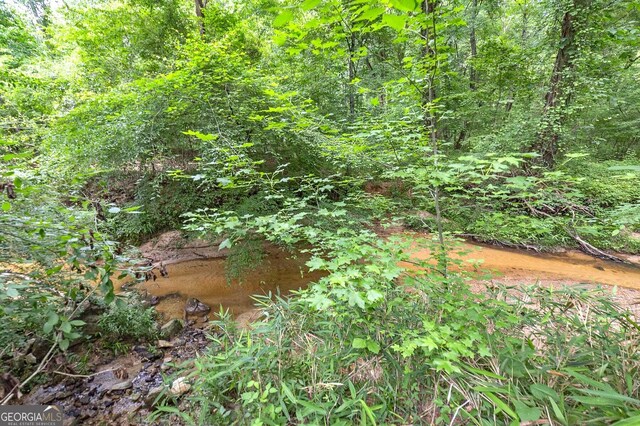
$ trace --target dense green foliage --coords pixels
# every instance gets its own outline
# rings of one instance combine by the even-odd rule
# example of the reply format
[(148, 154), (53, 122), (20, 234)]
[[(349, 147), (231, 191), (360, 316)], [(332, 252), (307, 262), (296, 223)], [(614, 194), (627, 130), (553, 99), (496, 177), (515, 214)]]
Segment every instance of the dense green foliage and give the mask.
[[(182, 413), (182, 417), (195, 424), (404, 424), (407, 420), (417, 424), (449, 424), (454, 418), (463, 424), (509, 424), (549, 419), (560, 424), (576, 424), (591, 420), (595, 422), (614, 422), (634, 415), (637, 422), (640, 402), (635, 379), (638, 361), (635, 349), (639, 331), (605, 299), (582, 290), (551, 291), (528, 287), (515, 295), (502, 288), (478, 297), (451, 280), (418, 279), (411, 281), (413, 292), (380, 280), (368, 292), (379, 291), (379, 299), (365, 300), (362, 308), (345, 302), (339, 285), (323, 295), (330, 308), (308, 311), (318, 292), (304, 291), (291, 301), (265, 302), (267, 320), (250, 333), (237, 331), (230, 319), (219, 324), (222, 332), (213, 342), (209, 353), (197, 362), (195, 393), (190, 398), (192, 416)], [(177, 412), (170, 404), (160, 407), (161, 412)], [(368, 272), (379, 264), (365, 263), (362, 270)], [(327, 279), (339, 279), (338, 270)], [(369, 272), (369, 279), (379, 278)]]
[[(308, 269), (325, 271), (325, 276), (289, 300), (262, 298), (264, 321), (249, 331), (239, 331), (229, 317), (223, 317), (209, 353), (197, 361), (194, 392), (189, 399), (189, 413), (181, 412), (168, 401), (158, 412), (173, 414), (189, 423), (200, 424), (397, 424), (408, 421), (420, 424), (448, 424), (456, 419), (466, 424), (506, 424), (546, 419), (566, 425), (587, 422), (638, 421), (640, 402), (635, 375), (640, 363), (634, 348), (638, 341), (640, 326), (606, 296), (585, 289), (487, 288), (483, 295), (470, 292), (465, 274), (448, 272), (459, 262), (445, 256), (436, 256), (437, 262), (417, 261), (411, 257), (412, 246), (429, 247), (438, 254), (439, 242), (400, 236), (382, 240), (375, 233), (362, 230), (361, 218), (373, 217), (381, 206), (375, 201), (381, 197), (353, 191), (336, 202), (331, 193), (345, 187), (346, 182), (335, 179), (297, 178), (298, 193), (289, 196), (290, 179), (260, 175), (262, 197), (280, 204), (270, 213), (236, 215), (236, 210), (202, 210), (188, 215), (188, 230), (227, 237), (220, 246), (232, 246), (257, 235), (284, 247), (309, 247)], [(455, 240), (446, 242), (455, 252)]]
[(154, 309), (143, 305), (139, 299), (135, 297), (130, 297), (120, 303), (110, 304), (107, 310), (100, 317), (98, 324), (100, 332), (104, 334), (109, 339), (117, 342), (130, 340), (135, 343), (142, 341), (151, 341), (158, 336), (155, 320), (156, 315)]
[[(449, 0), (160, 0), (14, 0), (0, 4), (0, 315), (0, 359), (29, 346), (34, 338), (64, 352), (82, 336), (84, 323), (79, 317), (89, 304), (114, 302), (113, 277), (136, 273), (123, 249), (126, 243), (140, 243), (165, 230), (183, 229), (208, 239), (222, 238), (221, 248), (230, 248), (227, 278), (238, 278), (262, 259), (264, 241), (310, 257), (309, 268), (327, 275), (291, 300), (265, 304), (269, 320), (251, 333), (236, 332), (226, 320), (209, 353), (198, 361), (200, 378), (195, 385), (188, 416), (204, 423), (269, 424), (435, 423), (504, 424), (545, 419), (562, 424), (613, 422), (638, 414), (637, 323), (603, 297), (576, 290), (548, 293), (536, 288), (473, 295), (447, 254), (457, 236), (535, 250), (578, 248), (606, 256), (605, 251), (640, 252), (640, 4), (637, 0), (507, 0), (486, 2)], [(108, 306), (100, 325), (107, 339), (155, 337), (152, 311), (120, 304)], [(382, 238), (374, 231), (396, 222), (433, 234), (433, 262), (421, 263), (422, 274), (398, 264), (408, 260), (409, 243)], [(2, 364), (0, 374), (10, 370), (24, 380), (31, 373)]]

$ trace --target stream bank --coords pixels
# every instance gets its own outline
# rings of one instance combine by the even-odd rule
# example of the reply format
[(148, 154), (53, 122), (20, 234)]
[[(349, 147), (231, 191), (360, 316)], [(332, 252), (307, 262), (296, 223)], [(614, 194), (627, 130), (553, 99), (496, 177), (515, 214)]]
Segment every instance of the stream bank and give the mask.
[(186, 327), (168, 341), (160, 340), (154, 345), (134, 345), (129, 353), (118, 356), (105, 354), (93, 360), (92, 373), (84, 375), (60, 372), (52, 375), (56, 384), (38, 387), (19, 402), (23, 404), (34, 404), (55, 405), (61, 407), (65, 415), (64, 425), (112, 425), (116, 426), (153, 424), (148, 421), (148, 417), (153, 411), (156, 403), (166, 397), (177, 398), (188, 391), (188, 387), (179, 377), (167, 378), (188, 367), (189, 363), (207, 348), (209, 341), (209, 330), (205, 328)]
[[(167, 277), (148, 281), (137, 286), (142, 291), (157, 298), (156, 310), (166, 319), (183, 318), (185, 304), (188, 298), (195, 298), (211, 307), (213, 313), (219, 312), (221, 306), (233, 315), (238, 315), (252, 311), (256, 306), (252, 295), (284, 294), (303, 287), (323, 276), (320, 272), (309, 273), (305, 267), (306, 256), (297, 256), (273, 247), (266, 247), (267, 255), (264, 260), (255, 270), (248, 273), (242, 282), (228, 282), (225, 276), (225, 258), (227, 251), (217, 251), (218, 244), (198, 241), (188, 243), (173, 231), (163, 235), (141, 247), (144, 256), (153, 260), (155, 265), (166, 265)], [(574, 250), (557, 253), (540, 253), (510, 248), (505, 248), (465, 241), (456, 246), (449, 254), (453, 259), (462, 261), (464, 270), (472, 275), (474, 282), (481, 283), (488, 274), (493, 281), (547, 284), (557, 286), (578, 284), (616, 286), (630, 290), (617, 290), (618, 294), (625, 294), (628, 298), (620, 301), (623, 306), (630, 306), (636, 299), (634, 290), (640, 292), (640, 268), (599, 259)], [(431, 251), (415, 244), (412, 257), (423, 260), (431, 256)], [(398, 230), (392, 233), (403, 235), (413, 241), (430, 236)], [(194, 247), (216, 254), (214, 258), (204, 259)], [(637, 261), (636, 257), (630, 257), (630, 261)]]
[[(195, 298), (211, 307), (211, 313), (199, 316), (197, 327), (187, 327), (151, 345), (135, 345), (129, 353), (117, 357), (112, 355), (93, 360), (89, 366), (91, 372), (85, 376), (63, 371), (57, 383), (37, 388), (23, 399), (22, 403), (60, 405), (67, 416), (66, 425), (114, 425), (145, 424), (159, 395), (173, 395), (177, 398), (188, 390), (188, 384), (170, 375), (178, 370), (176, 366), (189, 362), (208, 347), (208, 336), (216, 332), (208, 321), (222, 307), (229, 310), (244, 327), (259, 319), (259, 312), (255, 310), (252, 294), (285, 293), (305, 286), (320, 277), (320, 273), (310, 274), (306, 272), (304, 256), (293, 257), (287, 252), (269, 248), (264, 262), (257, 269), (246, 276), (243, 283), (228, 283), (224, 274), (225, 252), (218, 251), (217, 244), (194, 242), (187, 244), (173, 233), (143, 247), (143, 254), (156, 266), (166, 268), (166, 276), (137, 285), (139, 289), (158, 299), (156, 309), (163, 317), (163, 322), (184, 316), (185, 304), (189, 298)], [(542, 254), (482, 245), (465, 242), (450, 255), (463, 261), (464, 269), (476, 275), (470, 284), (476, 292), (486, 291), (486, 284), (499, 283), (515, 286), (538, 283), (545, 286), (588, 285), (605, 284), (619, 305), (631, 308), (637, 319), (640, 315), (637, 303), (640, 299), (640, 269), (593, 258), (577, 252)], [(431, 253), (416, 244), (413, 257), (426, 260)], [(421, 235), (402, 232), (409, 238), (415, 239)], [(202, 258), (205, 253), (213, 254), (214, 258)], [(494, 275), (491, 279), (484, 278), (488, 271)], [(478, 259), (484, 260), (477, 269)]]

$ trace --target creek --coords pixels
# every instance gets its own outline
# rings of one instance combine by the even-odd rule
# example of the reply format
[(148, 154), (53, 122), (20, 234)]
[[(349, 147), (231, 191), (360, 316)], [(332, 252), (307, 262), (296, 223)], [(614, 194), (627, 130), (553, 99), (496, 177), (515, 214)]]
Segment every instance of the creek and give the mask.
[[(161, 299), (155, 309), (166, 318), (182, 318), (186, 299), (192, 297), (209, 305), (216, 314), (221, 306), (236, 316), (254, 309), (255, 301), (252, 295), (280, 294), (285, 295), (292, 291), (303, 287), (323, 276), (318, 272), (308, 273), (304, 265), (306, 257), (292, 258), (290, 254), (277, 250), (269, 250), (266, 258), (256, 269), (246, 275), (241, 282), (228, 282), (225, 276), (225, 260), (221, 258), (191, 260), (167, 265), (168, 277), (146, 282), (140, 288)], [(513, 283), (534, 283), (538, 281), (544, 284), (602, 284), (640, 290), (640, 268), (601, 260), (576, 251), (569, 251), (557, 254), (541, 253), (464, 242), (451, 253), (452, 258), (463, 260), (463, 268), (476, 274), (480, 281), (489, 273), (495, 280)], [(416, 244), (412, 257), (419, 259), (429, 259), (430, 251)], [(478, 260), (482, 261), (479, 267), (473, 267)], [(410, 239), (413, 234), (406, 234)]]

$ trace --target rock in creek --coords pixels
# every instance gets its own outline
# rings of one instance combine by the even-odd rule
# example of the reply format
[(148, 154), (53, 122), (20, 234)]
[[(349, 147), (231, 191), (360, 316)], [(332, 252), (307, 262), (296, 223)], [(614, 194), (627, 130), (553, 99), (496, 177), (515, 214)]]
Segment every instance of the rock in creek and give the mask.
[(211, 309), (209, 306), (195, 298), (188, 298), (184, 309), (185, 317), (191, 315), (198, 315), (205, 314), (209, 313)]
[(165, 385), (161, 385), (154, 387), (150, 388), (145, 399), (145, 404), (148, 406), (152, 406), (158, 397), (163, 393), (165, 389)]

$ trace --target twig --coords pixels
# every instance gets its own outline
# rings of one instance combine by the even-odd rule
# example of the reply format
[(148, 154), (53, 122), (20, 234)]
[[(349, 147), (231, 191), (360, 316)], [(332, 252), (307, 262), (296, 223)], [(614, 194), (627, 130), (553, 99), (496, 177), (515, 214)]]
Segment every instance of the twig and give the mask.
[(61, 372), (56, 370), (51, 373), (56, 374), (62, 375), (67, 377), (78, 378), (87, 378), (91, 377), (91, 375), (73, 374)]
[(524, 200), (523, 201), (526, 206), (527, 206), (534, 216), (538, 216), (542, 215), (547, 217), (550, 218), (554, 218), (551, 215), (543, 211), (537, 209), (532, 206), (528, 201)]
[(59, 334), (57, 334), (53, 344), (37, 368), (30, 376), (21, 383), (16, 384), (8, 393), (6, 397), (0, 402), (0, 405), (5, 405), (15, 396), (14, 393), (16, 390), (20, 390), (44, 369), (50, 360), (54, 352), (58, 345)]
[(449, 425), (449, 426), (453, 426), (456, 418), (460, 410), (466, 406), (470, 401), (468, 400), (461, 405), (459, 405), (454, 413), (454, 414)]
[[(15, 396), (14, 392), (21, 389), (35, 377), (44, 370), (51, 359), (57, 347), (61, 334), (57, 333), (54, 341), (51, 347), (34, 372), (26, 379), (21, 383), (14, 386), (4, 399), (0, 401), (0, 405), (5, 405)], [(69, 320), (73, 318), (82, 304), (89, 299), (92, 294), (96, 292), (99, 286), (95, 286), (86, 296), (75, 308), (69, 316)]]
[(62, 372), (57, 370), (52, 372), (52, 373), (75, 378), (88, 378), (96, 376), (105, 373), (117, 370), (119, 368), (110, 368), (112, 369), (108, 369), (93, 373), (88, 375), (78, 374), (73, 374)]

